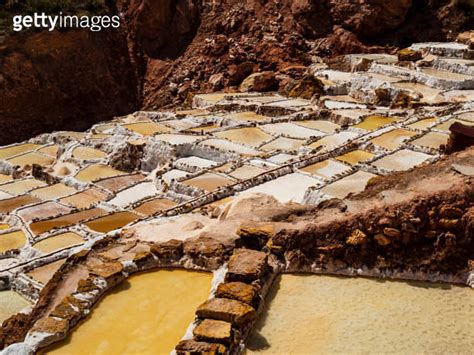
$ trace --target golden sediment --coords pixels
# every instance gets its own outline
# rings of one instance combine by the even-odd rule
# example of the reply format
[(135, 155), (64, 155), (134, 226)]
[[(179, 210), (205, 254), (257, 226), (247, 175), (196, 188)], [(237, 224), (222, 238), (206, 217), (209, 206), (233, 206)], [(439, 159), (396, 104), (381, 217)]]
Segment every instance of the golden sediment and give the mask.
[(203, 190), (211, 192), (216, 190), (222, 187), (233, 184), (233, 181), (221, 175), (216, 174), (212, 173), (206, 173), (195, 177), (181, 182), (190, 186), (196, 187)]
[(106, 165), (97, 164), (93, 164), (88, 166), (76, 174), (75, 178), (80, 181), (85, 182), (91, 182), (106, 178), (126, 174), (123, 172)]
[(194, 313), (197, 307), (207, 299), (210, 290), (212, 274), (180, 270), (160, 270), (158, 271), (134, 275), (119, 285), (102, 299), (86, 320), (79, 324), (66, 340), (44, 350), (44, 354), (58, 355), (63, 354), (71, 355), (92, 354), (169, 354), (184, 335), (189, 325), (194, 319)]
[(40, 241), (40, 242), (34, 244), (33, 247), (38, 250), (44, 253), (48, 253), (56, 251), (64, 248), (73, 246), (81, 244), (85, 241), (83, 238), (77, 234), (72, 232), (67, 232), (65, 233), (59, 234)]
[(362, 162), (372, 159), (375, 155), (369, 152), (361, 150), (355, 150), (348, 153), (336, 157), (337, 160), (342, 161), (351, 165), (356, 165)]
[(140, 217), (134, 213), (127, 211), (122, 212), (118, 212), (101, 217), (98, 218), (85, 223), (89, 228), (97, 232), (103, 233), (107, 233), (116, 229), (121, 228), (130, 223), (138, 219)]
[(35, 222), (29, 225), (31, 229), (34, 234), (38, 235), (51, 230), (54, 228), (59, 228), (79, 223), (79, 222), (107, 214), (107, 211), (100, 208), (94, 208), (82, 211), (51, 219)]
[(0, 253), (4, 253), (10, 250), (13, 250), (18, 249), (22, 247), (26, 244), (27, 240), (27, 239), (24, 232), (20, 230), (21, 231), (17, 231), (1, 234), (0, 235)]
[(134, 209), (137, 212), (145, 215), (150, 216), (173, 207), (177, 205), (177, 203), (171, 200), (163, 198), (155, 198), (157, 199), (150, 200), (143, 203)]

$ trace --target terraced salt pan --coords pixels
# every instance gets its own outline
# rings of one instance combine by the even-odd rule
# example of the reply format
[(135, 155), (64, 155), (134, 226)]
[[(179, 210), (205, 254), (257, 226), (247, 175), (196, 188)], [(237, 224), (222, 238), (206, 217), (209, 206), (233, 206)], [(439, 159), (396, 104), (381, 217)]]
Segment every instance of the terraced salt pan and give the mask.
[(269, 152), (272, 151), (287, 151), (289, 152), (298, 150), (304, 143), (304, 140), (297, 139), (284, 137), (280, 137), (260, 147), (261, 150)]
[(186, 166), (190, 166), (202, 169), (211, 168), (219, 164), (214, 161), (194, 156), (190, 156), (190, 157), (181, 158), (175, 161), (175, 165), (178, 166), (182, 165)]
[(54, 162), (54, 158), (50, 156), (33, 151), (6, 160), (13, 166), (17, 166), (24, 167), (28, 165), (32, 166), (34, 163), (41, 166), (45, 166), (50, 165)]
[(161, 177), (167, 184), (170, 184), (173, 179), (178, 179), (186, 177), (189, 173), (188, 172), (176, 169), (172, 169), (163, 174)]
[(324, 133), (298, 125), (291, 123), (285, 122), (281, 122), (283, 123), (278, 123), (263, 125), (262, 124), (261, 129), (272, 135), (284, 135), (289, 136), (293, 138), (306, 139), (313, 137), (320, 137), (324, 135)]
[(160, 141), (162, 141), (173, 145), (177, 145), (190, 144), (194, 143), (201, 139), (201, 137), (193, 136), (194, 135), (176, 134), (160, 134), (155, 136), (155, 140)]
[(62, 214), (67, 214), (71, 212), (71, 208), (65, 206), (56, 202), (52, 201), (49, 201), (39, 204), (33, 206), (20, 209), (17, 213), (23, 220), (28, 221), (32, 221), (34, 218), (43, 219), (55, 216)]
[(57, 355), (64, 354), (70, 355), (91, 354), (169, 354), (184, 335), (189, 325), (194, 319), (194, 313), (197, 307), (207, 299), (211, 285), (212, 274), (178, 270), (161, 270), (132, 276), (106, 295), (93, 310), (87, 319), (83, 322), (69, 335), (67, 339), (52, 347), (45, 350), (45, 354)]
[(108, 178), (95, 182), (95, 184), (111, 192), (115, 193), (132, 185), (143, 180), (145, 177), (145, 175), (138, 173), (134, 174), (124, 175)]
[(15, 292), (10, 290), (5, 290), (0, 292), (0, 323), (1, 323), (10, 317), (16, 314), (31, 304), (28, 301)]
[(171, 200), (163, 198), (158, 198), (151, 200), (143, 203), (134, 209), (136, 212), (149, 216), (156, 214), (164, 210), (170, 209), (171, 208), (177, 205), (177, 203)]
[(434, 124), (437, 120), (438, 119), (434, 117), (432, 118), (423, 119), (409, 125), (407, 126), (413, 129), (425, 130), (426, 129)]
[(329, 100), (325, 100), (324, 102), (324, 106), (329, 109), (331, 110), (344, 109), (362, 109), (367, 107), (365, 105), (351, 102), (343, 101)]
[(137, 123), (123, 124), (122, 126), (127, 129), (136, 133), (140, 134), (144, 136), (152, 136), (158, 133), (170, 133), (172, 130), (168, 127), (164, 126), (164, 125), (153, 122), (139, 122)]
[(112, 199), (107, 202), (111, 204), (120, 207), (125, 207), (133, 203), (143, 199), (147, 197), (151, 197), (157, 194), (158, 190), (153, 182), (142, 182), (130, 188), (124, 190), (120, 192)]
[(49, 281), (64, 263), (67, 259), (60, 259), (50, 263), (36, 268), (28, 272), (27, 275), (36, 281), (44, 285), (46, 285)]
[(26, 244), (27, 240), (27, 239), (24, 232), (20, 230), (21, 231), (17, 231), (1, 234), (0, 235), (0, 253), (4, 253), (10, 250), (13, 250), (18, 249), (22, 247)]
[(305, 120), (303, 121), (295, 121), (293, 122), (294, 124), (315, 130), (327, 133), (333, 133), (338, 129), (341, 127), (337, 124), (330, 121), (324, 120)]
[(58, 152), (59, 146), (57, 145), (50, 145), (45, 147), (44, 147), (37, 150), (37, 151), (50, 156), (56, 158)]
[(391, 171), (401, 171), (408, 170), (412, 168), (421, 164), (433, 156), (426, 154), (412, 151), (407, 149), (403, 149), (392, 154), (386, 156), (372, 163), (373, 166)]
[(205, 191), (212, 192), (222, 187), (230, 185), (235, 182), (221, 175), (213, 173), (205, 173), (198, 176), (181, 182), (190, 186), (196, 187), (200, 189)]
[(323, 193), (332, 197), (342, 199), (346, 197), (351, 193), (355, 194), (364, 191), (367, 184), (370, 179), (376, 177), (377, 175), (362, 171), (357, 171), (356, 173), (352, 174), (334, 182), (326, 186), (321, 190)]
[(351, 165), (356, 165), (362, 162), (372, 159), (375, 155), (369, 152), (361, 150), (355, 150), (348, 153), (338, 156), (336, 159), (343, 162), (347, 163)]
[[(194, 120), (186, 118), (182, 118), (184, 119), (180, 119), (170, 120), (162, 122), (162, 124), (173, 129), (177, 131), (188, 130), (198, 125)], [(156, 136), (158, 137), (162, 136), (166, 136), (166, 134), (160, 135), (160, 134)]]
[(68, 232), (56, 235), (43, 240), (33, 245), (34, 248), (44, 253), (50, 253), (61, 249), (78, 245), (84, 243), (84, 239), (79, 235), (75, 233), (71, 232)]
[(235, 152), (235, 153), (246, 156), (255, 156), (259, 154), (259, 152), (253, 148), (244, 146), (244, 145), (234, 143), (227, 140), (221, 139), (208, 139), (198, 144), (201, 146), (210, 146), (225, 151)]
[(341, 174), (350, 170), (350, 167), (342, 163), (329, 159), (317, 163), (313, 164), (301, 169), (301, 170), (309, 173), (313, 175), (324, 179), (331, 178), (339, 174)]
[(90, 209), (66, 215), (51, 219), (34, 222), (30, 224), (30, 228), (34, 234), (38, 235), (51, 230), (54, 228), (60, 228), (79, 223), (79, 222), (98, 217), (107, 214), (107, 212), (100, 208), (92, 208)]
[(77, 159), (84, 160), (90, 160), (101, 159), (107, 156), (107, 153), (104, 152), (100, 150), (88, 147), (82, 146), (80, 146), (75, 148), (72, 152), (72, 157)]
[(8, 182), (12, 180), (12, 177), (9, 175), (4, 174), (0, 174), (0, 183), (2, 184), (6, 182)]
[(229, 175), (235, 178), (240, 180), (244, 180), (252, 178), (265, 172), (267, 170), (253, 165), (244, 165), (234, 170), (233, 172), (229, 173)]
[(430, 76), (432, 76), (441, 79), (451, 81), (457, 81), (474, 80), (473, 76), (456, 73), (448, 71), (440, 70), (432, 68), (422, 68), (421, 71), (422, 72)]
[(96, 164), (92, 164), (77, 173), (75, 176), (76, 179), (83, 182), (91, 182), (103, 179), (110, 177), (114, 177), (120, 175), (124, 175), (125, 173), (106, 165)]
[(370, 141), (372, 143), (380, 147), (384, 148), (388, 150), (392, 150), (397, 148), (401, 146), (404, 142), (417, 134), (417, 133), (404, 129), (394, 129), (375, 138)]
[(414, 145), (427, 148), (438, 149), (443, 145), (446, 145), (448, 141), (449, 137), (449, 135), (436, 132), (429, 132), (423, 136), (411, 142)]
[(369, 131), (373, 131), (378, 129), (386, 125), (391, 124), (399, 120), (393, 117), (389, 117), (376, 115), (372, 115), (367, 117), (363, 119), (363, 121), (358, 124), (353, 126), (353, 128), (357, 128)]
[(279, 101), (267, 104), (267, 106), (285, 108), (300, 108), (298, 109), (308, 108), (311, 106), (311, 102), (309, 100), (299, 99), (286, 99), (288, 100)]
[(34, 179), (25, 179), (23, 180), (16, 180), (6, 184), (0, 186), (0, 190), (9, 194), (16, 196), (24, 194), (36, 188), (46, 186), (46, 184), (42, 181)]
[(270, 161), (268, 162), (279, 165), (284, 164), (290, 161), (291, 160), (296, 158), (296, 156), (294, 155), (283, 153), (281, 153), (274, 155), (266, 160)]
[(139, 218), (139, 216), (134, 213), (127, 211), (123, 211), (110, 214), (90, 221), (85, 223), (88, 228), (97, 232), (102, 233), (107, 233), (112, 231), (123, 227)]
[(253, 187), (243, 192), (242, 196), (258, 193), (264, 193), (273, 196), (282, 203), (286, 203), (292, 201), (302, 203), (306, 189), (313, 186), (318, 186), (322, 183), (320, 181), (307, 175), (299, 173), (292, 173)]
[(317, 148), (322, 147), (329, 150), (346, 143), (350, 140), (355, 138), (359, 135), (357, 133), (345, 131), (346, 132), (340, 132), (330, 136), (327, 136), (309, 145), (309, 147), (314, 149)]
[(250, 127), (248, 128), (244, 128), (232, 129), (224, 131), (214, 133), (213, 135), (219, 138), (226, 138), (233, 142), (254, 147), (256, 147), (269, 140), (273, 137), (260, 129), (255, 127)]
[(471, 325), (474, 314), (474, 303), (473, 290), (465, 287), (432, 284), (417, 282), (395, 282), (357, 278), (340, 278), (327, 276), (303, 275), (284, 275), (277, 279), (268, 297), (268, 306), (265, 313), (258, 322), (247, 343), (248, 353), (277, 354), (415, 354), (470, 354), (474, 345), (474, 329)]
[(197, 127), (189, 129), (185, 132), (191, 132), (200, 133), (201, 135), (211, 133), (211, 132), (216, 130), (216, 129), (220, 128), (220, 126), (216, 124), (207, 124), (209, 125), (204, 125)]
[[(228, 119), (240, 121), (252, 121), (257, 122), (264, 121), (269, 119), (269, 117), (262, 115), (257, 114), (252, 111), (248, 111), (250, 112), (242, 112), (232, 113), (224, 116), (225, 119)], [(270, 102), (274, 102), (276, 100), (274, 100)]]
[(0, 212), (3, 213), (7, 213), (11, 212), (16, 209), (25, 206), (41, 202), (41, 200), (32, 196), (28, 195), (22, 195), (24, 196), (12, 197), (14, 198), (4, 199), (0, 200)]
[(20, 154), (35, 150), (36, 149), (41, 147), (41, 146), (37, 144), (25, 143), (24, 144), (20, 144), (2, 148), (0, 148), (0, 159), (7, 159)]
[(69, 195), (71, 195), (78, 191), (74, 188), (66, 185), (62, 183), (58, 183), (56, 184), (34, 190), (29, 193), (34, 196), (39, 198), (43, 200), (56, 199)]
[(79, 209), (88, 208), (95, 204), (105, 200), (109, 196), (95, 188), (91, 188), (82, 191), (70, 196), (60, 199), (61, 203), (69, 206), (79, 208)]
[(446, 98), (442, 95), (441, 90), (435, 89), (423, 84), (418, 83), (406, 82), (400, 82), (398, 83), (394, 83), (393, 86), (400, 89), (405, 89), (410, 90), (416, 93), (418, 93), (422, 95), (421, 101), (428, 104), (437, 104), (445, 102)]

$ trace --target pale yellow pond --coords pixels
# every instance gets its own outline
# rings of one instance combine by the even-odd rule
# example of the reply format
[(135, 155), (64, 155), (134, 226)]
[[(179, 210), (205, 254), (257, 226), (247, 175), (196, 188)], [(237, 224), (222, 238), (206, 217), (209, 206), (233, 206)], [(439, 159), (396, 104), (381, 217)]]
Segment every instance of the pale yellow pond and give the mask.
[(116, 354), (169, 354), (185, 333), (188, 326), (194, 319), (194, 314), (197, 307), (208, 298), (211, 284), (212, 274), (193, 272), (181, 270), (161, 270), (133, 276), (121, 284), (95, 307), (88, 318), (77, 327), (66, 340), (47, 350), (46, 354), (84, 355), (99, 354), (107, 355)]
[(21, 296), (15, 292), (10, 290), (6, 290), (4, 291), (0, 291), (0, 324), (11, 316), (17, 313), (31, 304)]
[(474, 318), (474, 290), (464, 287), (416, 282), (396, 282), (357, 278), (345, 278), (311, 275), (284, 275), (277, 279), (268, 298), (269, 305), (264, 315), (257, 324), (248, 341), (249, 353), (282, 354), (471, 354), (474, 346), (474, 328), (471, 323)]
[(68, 232), (60, 234), (48, 238), (36, 243), (33, 247), (38, 250), (44, 253), (48, 253), (68, 247), (81, 244), (85, 241), (83, 238), (77, 234), (72, 232)]
[(369, 116), (363, 119), (363, 121), (358, 124), (353, 126), (354, 128), (358, 128), (370, 131), (373, 131), (378, 129), (384, 126), (397, 121), (397, 119), (396, 118), (383, 116), (373, 115), (374, 116)]

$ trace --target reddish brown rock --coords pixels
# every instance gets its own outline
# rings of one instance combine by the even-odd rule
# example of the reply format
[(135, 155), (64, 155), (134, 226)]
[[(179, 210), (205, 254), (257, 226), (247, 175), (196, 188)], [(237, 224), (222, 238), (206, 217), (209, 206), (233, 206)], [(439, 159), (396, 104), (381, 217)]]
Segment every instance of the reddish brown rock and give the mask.
[(275, 73), (271, 71), (267, 71), (265, 72), (261, 72), (252, 74), (243, 81), (240, 86), (240, 91), (244, 92), (248, 92), (252, 91), (257, 92), (261, 92), (276, 91), (278, 88), (278, 81), (276, 80)]
[(245, 323), (255, 320), (257, 314), (254, 308), (242, 302), (236, 300), (221, 298), (214, 298), (207, 301), (199, 306), (196, 313), (198, 317), (225, 321), (239, 326)]
[(232, 281), (246, 281), (250, 282), (260, 278), (264, 273), (267, 266), (267, 255), (263, 252), (247, 249), (236, 249), (230, 259), (228, 265), (228, 271), (226, 277), (227, 280)]
[(201, 237), (196, 238), (185, 242), (183, 247), (184, 253), (194, 256), (217, 257), (224, 255), (225, 251), (224, 245), (215, 239), (213, 238), (201, 236)]
[(254, 287), (250, 285), (246, 284), (242, 282), (231, 282), (227, 283), (221, 283), (218, 287), (216, 293), (216, 297), (234, 299), (248, 304), (252, 304), (253, 300), (254, 300), (256, 295), (256, 291)]
[(89, 278), (87, 279), (83, 279), (78, 282), (77, 292), (80, 293), (84, 293), (93, 291), (98, 289), (97, 285), (94, 283), (94, 279), (93, 278)]
[(112, 262), (105, 262), (97, 266), (93, 267), (90, 271), (91, 274), (96, 275), (102, 277), (106, 279), (122, 274), (123, 269), (123, 265), (119, 262), (115, 261), (110, 261)]
[(224, 345), (215, 343), (203, 342), (192, 340), (184, 340), (179, 342), (175, 349), (178, 355), (201, 354), (209, 354), (222, 355), (227, 353), (227, 349)]
[(150, 246), (150, 249), (153, 254), (159, 258), (172, 259), (176, 260), (180, 259), (183, 253), (183, 242), (178, 240), (171, 240), (161, 243), (155, 243)]
[(403, 49), (398, 52), (398, 60), (401, 61), (417, 61), (421, 59), (422, 59), (422, 53), (419, 51), (414, 50), (407, 48)]
[(365, 233), (358, 229), (357, 229), (353, 231), (346, 240), (346, 243), (349, 245), (358, 246), (356, 245), (361, 245), (366, 243), (368, 239), (367, 235)]
[(447, 145), (446, 150), (448, 153), (452, 153), (464, 150), (469, 147), (474, 146), (474, 127), (466, 125), (456, 122), (450, 126), (450, 136)]
[(46, 317), (41, 319), (33, 326), (32, 331), (35, 332), (39, 332), (53, 334), (65, 334), (69, 329), (69, 322), (64, 319), (57, 319), (50, 317)]
[(231, 323), (223, 321), (209, 319), (205, 319), (193, 330), (193, 334), (196, 340), (201, 341), (205, 341), (229, 344), (231, 340), (232, 336), (232, 327)]
[(248, 248), (255, 249), (260, 249), (264, 246), (274, 233), (274, 224), (262, 224), (254, 222), (252, 223), (248, 223), (241, 225), (237, 232), (237, 234), (241, 239), (243, 245)]

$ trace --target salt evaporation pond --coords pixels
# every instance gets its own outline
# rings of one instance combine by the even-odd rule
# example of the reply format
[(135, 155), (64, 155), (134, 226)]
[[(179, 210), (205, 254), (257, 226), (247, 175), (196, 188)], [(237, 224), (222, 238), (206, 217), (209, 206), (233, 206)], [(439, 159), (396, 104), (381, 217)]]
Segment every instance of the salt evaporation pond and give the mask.
[(44, 352), (48, 354), (169, 354), (184, 335), (189, 325), (194, 319), (194, 314), (197, 307), (208, 298), (211, 285), (212, 274), (179, 270), (161, 270), (154, 272), (144, 273), (133, 276), (121, 284), (112, 292), (105, 296), (103, 300), (95, 307), (88, 318), (83, 322), (63, 341)]
[(10, 290), (6, 290), (4, 291), (0, 291), (0, 324), (5, 320), (17, 313), (31, 304), (28, 301), (15, 292)]
[(248, 353), (283, 354), (382, 354), (387, 352), (397, 354), (471, 354), (474, 346), (474, 328), (471, 323), (474, 318), (474, 290), (465, 287), (417, 282), (397, 282), (358, 278), (349, 278), (309, 275), (284, 275), (277, 279), (267, 299), (269, 304), (264, 315), (260, 319), (248, 341)]

